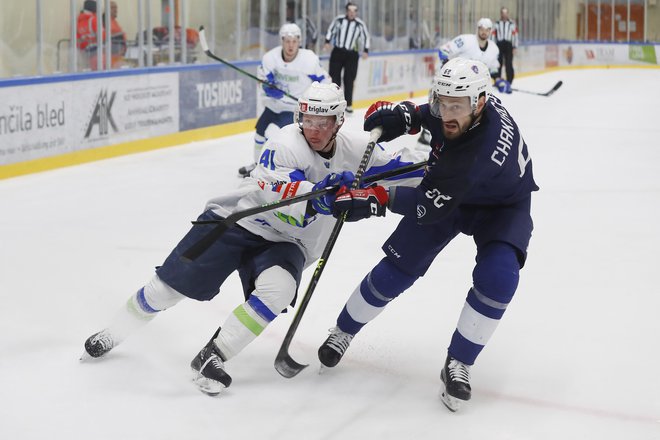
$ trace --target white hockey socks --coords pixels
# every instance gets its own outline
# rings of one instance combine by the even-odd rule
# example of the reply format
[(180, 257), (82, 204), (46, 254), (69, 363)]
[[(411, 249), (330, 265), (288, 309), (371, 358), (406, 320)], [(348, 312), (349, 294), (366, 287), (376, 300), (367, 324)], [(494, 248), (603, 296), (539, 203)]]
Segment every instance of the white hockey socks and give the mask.
[(152, 320), (158, 312), (166, 309), (178, 303), (184, 296), (166, 284), (156, 275), (148, 282), (148, 283), (134, 294), (129, 297), (125, 305), (116, 314), (107, 329), (112, 336), (115, 346), (129, 335)]
[(280, 266), (273, 266), (262, 272), (255, 281), (255, 290), (247, 301), (235, 308), (222, 326), (218, 335), (214, 341), (226, 360), (230, 359), (239, 353), (261, 333), (289, 304), (292, 300), (296, 290), (296, 282), (292, 275)]

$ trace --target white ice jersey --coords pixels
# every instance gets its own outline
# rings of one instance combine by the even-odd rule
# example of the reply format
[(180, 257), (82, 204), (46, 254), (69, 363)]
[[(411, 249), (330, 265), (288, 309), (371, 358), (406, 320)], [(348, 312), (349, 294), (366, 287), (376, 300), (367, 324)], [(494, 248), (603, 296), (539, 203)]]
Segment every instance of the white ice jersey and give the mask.
[[(334, 156), (327, 160), (309, 147), (298, 126), (293, 124), (281, 128), (263, 147), (260, 162), (250, 176), (244, 179), (236, 190), (209, 201), (206, 208), (225, 218), (232, 213), (279, 200), (310, 192), (315, 184), (331, 172), (356, 171), (360, 163), (368, 142), (369, 133), (340, 130), (337, 136)], [(273, 242), (293, 242), (300, 247), (306, 258), (306, 266), (313, 263), (321, 254), (336, 220), (332, 215), (315, 214), (311, 216), (306, 213), (307, 202), (301, 202), (238, 220), (238, 224), (253, 233)], [(374, 149), (365, 176), (371, 172), (380, 172), (403, 165), (426, 161), (429, 152), (405, 148), (394, 153), (388, 153), (379, 145)], [(415, 186), (421, 181), (422, 173), (413, 178), (392, 180), (390, 184)], [(388, 186), (386, 180), (378, 183)]]
[(490, 39), (484, 51), (479, 45), (477, 34), (463, 34), (444, 44), (439, 50), (446, 53), (449, 59), (460, 57), (468, 59), (481, 61), (488, 67), (491, 73), (496, 72), (499, 68), (499, 50), (496, 44)]
[[(273, 74), (278, 88), (295, 97), (300, 97), (307, 88), (314, 80), (325, 83), (330, 82), (329, 74), (322, 68), (318, 57), (313, 51), (300, 48), (296, 57), (290, 62), (285, 62), (282, 56), (282, 47), (278, 46), (266, 53), (258, 70), (258, 78), (265, 80), (269, 73)], [(274, 112), (279, 113), (286, 111), (294, 111), (298, 102), (286, 96), (279, 99), (264, 96), (264, 105)]]

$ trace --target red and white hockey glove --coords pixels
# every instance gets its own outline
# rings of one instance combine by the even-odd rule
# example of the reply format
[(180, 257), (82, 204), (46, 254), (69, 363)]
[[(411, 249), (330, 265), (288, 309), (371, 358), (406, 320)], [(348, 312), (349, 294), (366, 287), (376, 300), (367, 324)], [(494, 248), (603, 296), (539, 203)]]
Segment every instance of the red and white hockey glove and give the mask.
[(370, 188), (350, 190), (337, 195), (334, 201), (332, 210), (335, 217), (339, 217), (344, 211), (347, 211), (346, 221), (353, 222), (373, 216), (381, 217), (385, 217), (388, 199), (388, 193), (383, 186), (375, 186)]
[(383, 142), (390, 141), (404, 134), (415, 134), (419, 132), (421, 127), (421, 118), (419, 114), (418, 107), (413, 103), (406, 101), (396, 104), (385, 101), (378, 101), (369, 107), (365, 115), (365, 119), (363, 127), (365, 131), (370, 131), (379, 126), (383, 128), (383, 132), (378, 141)]

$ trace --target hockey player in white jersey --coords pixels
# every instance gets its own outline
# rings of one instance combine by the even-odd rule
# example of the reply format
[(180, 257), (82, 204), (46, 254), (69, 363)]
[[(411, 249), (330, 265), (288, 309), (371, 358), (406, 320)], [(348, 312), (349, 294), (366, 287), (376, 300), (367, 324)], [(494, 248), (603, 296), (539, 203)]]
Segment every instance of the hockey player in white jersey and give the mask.
[(254, 141), (253, 162), (239, 169), (239, 175), (245, 177), (255, 168), (261, 150), (267, 138), (266, 133), (271, 124), (280, 127), (293, 123), (293, 113), (296, 106), (296, 100), (284, 94), (283, 91), (295, 97), (300, 97), (305, 89), (314, 81), (322, 82), (330, 82), (329, 74), (321, 67), (319, 57), (311, 50), (300, 48), (301, 40), (301, 31), (297, 24), (287, 23), (282, 26), (279, 32), (282, 44), (269, 51), (263, 56), (261, 64), (258, 69), (258, 77), (270, 83), (272, 87), (263, 85), (264, 101), (264, 110), (257, 121)]
[[(499, 69), (499, 49), (495, 43), (490, 38), (492, 32), (493, 26), (492, 20), (488, 18), (480, 18), (477, 23), (477, 29), (475, 34), (463, 34), (458, 36), (441, 46), (438, 53), (440, 64), (440, 68), (449, 60), (459, 57), (482, 62), (486, 65), (495, 83), (495, 87), (501, 92), (506, 93), (511, 93), (511, 85), (505, 80), (497, 77)], [(429, 145), (431, 137), (429, 130), (425, 128), (421, 132), (419, 140), (422, 144)]]
[[(181, 261), (181, 254), (208, 233), (213, 225), (195, 225), (170, 254), (151, 280), (128, 299), (109, 326), (88, 338), (85, 344), (84, 359), (101, 357), (160, 312), (174, 305), (186, 297), (202, 301), (214, 299), (225, 279), (237, 270), (242, 282), (246, 301), (237, 306), (207, 344), (192, 361), (193, 380), (204, 393), (215, 395), (232, 383), (223, 363), (235, 356), (261, 333), (267, 325), (294, 301), (303, 269), (319, 258), (335, 223), (330, 211), (335, 194), (331, 193), (305, 203), (294, 204), (244, 218), (230, 228), (204, 253), (192, 262)], [(284, 127), (265, 143), (258, 165), (251, 176), (242, 180), (237, 189), (210, 200), (198, 220), (222, 219), (234, 212), (338, 184), (350, 186), (353, 176), (350, 171), (358, 168), (369, 140), (366, 132), (341, 130), (346, 104), (342, 91), (337, 85), (314, 82), (302, 95), (295, 113), (295, 124)], [(403, 149), (395, 153), (388, 153), (381, 147), (376, 147), (363, 176), (426, 160), (426, 156), (419, 151)], [(405, 182), (416, 185), (424, 173), (419, 171), (393, 180), (398, 186)]]
[(499, 77), (498, 71), (500, 66), (499, 59), (499, 48), (490, 37), (492, 35), (493, 25), (492, 21), (488, 18), (481, 18), (477, 23), (477, 30), (476, 34), (468, 34), (460, 35), (442, 46), (439, 51), (439, 56), (441, 64), (445, 63), (449, 60), (460, 56), (462, 58), (479, 61), (485, 64), (488, 68), (494, 81), (495, 86), (501, 93), (512, 93), (510, 82)]
[(499, 57), (499, 50), (496, 44), (489, 38), (492, 32), (493, 24), (491, 20), (487, 18), (481, 18), (477, 24), (477, 30), (475, 34), (463, 34), (456, 37), (439, 48), (439, 56), (441, 64), (443, 64), (450, 59), (458, 57), (480, 61), (486, 65), (491, 73), (492, 77), (496, 76), (499, 66), (498, 55)]

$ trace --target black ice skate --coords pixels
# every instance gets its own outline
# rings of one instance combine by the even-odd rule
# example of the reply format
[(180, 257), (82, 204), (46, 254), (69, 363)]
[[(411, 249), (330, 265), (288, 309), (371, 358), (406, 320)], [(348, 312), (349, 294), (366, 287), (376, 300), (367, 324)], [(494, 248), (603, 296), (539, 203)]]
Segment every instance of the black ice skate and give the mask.
[(239, 176), (243, 177), (244, 178), (249, 176), (252, 171), (256, 168), (256, 163), (253, 163), (240, 168), (239, 168), (238, 172)]
[(230, 386), (232, 379), (224, 369), (224, 359), (214, 342), (220, 330), (219, 328), (207, 344), (192, 361), (191, 366), (193, 373), (193, 381), (201, 391), (211, 396), (216, 396), (224, 389)]
[(349, 334), (342, 331), (337, 327), (335, 327), (330, 329), (330, 335), (318, 350), (318, 357), (322, 364), (327, 367), (333, 367), (337, 365), (346, 351), (352, 340), (354, 335)]
[(98, 358), (104, 355), (114, 347), (115, 343), (112, 336), (108, 330), (105, 329), (91, 336), (86, 340), (84, 345), (85, 351), (79, 360), (83, 361), (92, 358)]
[(447, 408), (453, 412), (461, 408), (461, 404), (471, 399), (471, 388), (469, 382), (469, 372), (470, 366), (463, 363), (449, 356), (446, 359), (445, 365), (441, 373), (441, 379), (444, 385), (441, 391), (441, 399)]

